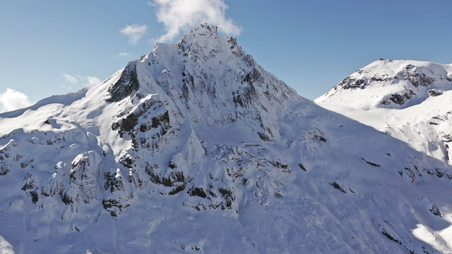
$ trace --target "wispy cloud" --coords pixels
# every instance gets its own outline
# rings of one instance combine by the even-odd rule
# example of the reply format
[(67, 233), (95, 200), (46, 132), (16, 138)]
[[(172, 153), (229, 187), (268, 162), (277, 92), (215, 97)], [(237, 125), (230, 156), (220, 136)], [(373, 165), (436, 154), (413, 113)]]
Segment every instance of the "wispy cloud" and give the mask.
[(80, 89), (80, 87), (84, 87), (88, 86), (90, 87), (98, 84), (102, 82), (101, 81), (98, 77), (94, 76), (84, 76), (78, 75), (76, 76), (65, 73), (62, 74), (62, 75), (66, 83), (71, 83), (69, 84), (70, 85), (66, 84), (61, 85), (61, 87), (65, 88), (69, 91), (72, 91)]
[(70, 83), (75, 84), (79, 82), (77, 78), (73, 76), (66, 73), (63, 73), (62, 75), (65, 81), (66, 82)]
[(87, 81), (89, 86), (93, 86), (98, 84), (101, 83), (101, 80), (98, 78), (94, 76), (88, 76), (87, 78), (86, 76), (86, 81)]
[(142, 25), (135, 24), (131, 25), (128, 25), (120, 30), (119, 32), (125, 35), (129, 38), (129, 41), (127, 41), (131, 44), (137, 44), (138, 42), (145, 33), (147, 29), (147, 27), (146, 25)]
[(6, 91), (0, 94), (0, 112), (3, 111), (10, 111), (26, 107), (31, 105), (31, 104), (28, 99), (27, 95), (25, 95), (25, 94), (10, 88), (7, 88)]
[(114, 59), (116, 59), (130, 56), (130, 53), (128, 52), (120, 52), (113, 56)]
[(221, 0), (153, 0), (148, 3), (156, 8), (156, 15), (159, 22), (164, 24), (166, 33), (157, 40), (160, 41), (171, 41), (182, 32), (187, 30), (201, 23), (206, 22), (217, 26), (220, 32), (232, 35), (239, 35), (241, 32), (241, 28), (236, 25), (233, 20), (226, 18), (226, 9), (229, 7)]
[(126, 52), (122, 52), (118, 53), (118, 56), (121, 57), (126, 57), (130, 55), (130, 53)]

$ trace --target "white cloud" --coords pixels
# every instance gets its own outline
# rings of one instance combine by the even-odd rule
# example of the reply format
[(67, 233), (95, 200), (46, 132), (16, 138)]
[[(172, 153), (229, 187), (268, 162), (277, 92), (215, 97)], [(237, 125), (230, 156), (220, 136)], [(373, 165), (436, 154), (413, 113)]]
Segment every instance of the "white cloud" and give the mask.
[(62, 84), (61, 87), (62, 87), (69, 91), (75, 91), (80, 89), (80, 87), (84, 87), (88, 86), (90, 87), (98, 84), (102, 82), (101, 81), (98, 77), (94, 76), (84, 76), (80, 75), (74, 76), (69, 74), (63, 73), (62, 75), (66, 82), (72, 84)]
[(130, 55), (130, 53), (126, 52), (122, 52), (118, 53), (118, 56), (121, 57), (126, 57)]
[(66, 83), (67, 82), (74, 84), (78, 83), (78, 79), (75, 77), (71, 75), (64, 73), (62, 75)]
[(98, 78), (94, 76), (89, 76), (87, 77), (86, 78), (86, 79), (88, 83), (89, 86), (93, 86), (98, 84), (101, 83), (101, 80)]
[(121, 33), (125, 35), (129, 38), (129, 41), (127, 41), (131, 44), (137, 44), (138, 42), (145, 33), (147, 29), (147, 26), (145, 25), (140, 25), (135, 24), (131, 25), (128, 25), (119, 31)]
[(227, 18), (225, 13), (228, 6), (221, 0), (152, 0), (149, 4), (155, 6), (158, 22), (163, 23), (165, 27), (166, 33), (157, 40), (160, 41), (171, 41), (181, 32), (186, 31), (199, 24), (205, 22), (217, 26), (220, 32), (232, 35), (240, 35), (241, 29), (232, 20)]
[(130, 53), (128, 52), (120, 52), (113, 56), (114, 59), (123, 58), (121, 57), (126, 57), (130, 56)]
[(20, 92), (13, 89), (7, 88), (6, 91), (0, 94), (0, 107), (1, 105), (0, 111), (10, 111), (26, 107), (31, 105), (26, 95)]

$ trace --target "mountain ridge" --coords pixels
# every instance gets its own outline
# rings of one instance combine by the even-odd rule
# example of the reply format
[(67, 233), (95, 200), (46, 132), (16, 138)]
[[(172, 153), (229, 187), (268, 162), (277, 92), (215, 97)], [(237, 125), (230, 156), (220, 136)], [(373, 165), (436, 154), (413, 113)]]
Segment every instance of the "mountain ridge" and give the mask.
[(430, 62), (409, 60), (396, 60), (380, 59), (360, 69), (352, 74), (334, 87), (329, 91), (315, 100), (320, 103), (328, 101), (329, 104), (367, 109), (374, 108), (394, 108), (398, 109), (412, 106), (422, 102), (430, 96), (438, 96), (445, 90), (449, 90), (452, 83), (452, 66), (449, 64), (438, 64)]

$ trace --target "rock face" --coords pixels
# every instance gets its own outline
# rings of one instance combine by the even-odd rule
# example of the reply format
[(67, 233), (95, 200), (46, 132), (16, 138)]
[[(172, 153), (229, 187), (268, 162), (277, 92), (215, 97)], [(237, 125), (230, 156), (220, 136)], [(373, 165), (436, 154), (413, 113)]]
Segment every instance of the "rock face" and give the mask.
[(442, 90), (449, 90), (452, 85), (452, 66), (432, 63), (428, 62), (401, 60), (388, 60), (380, 59), (357, 71), (339, 83), (324, 95), (315, 100), (319, 103), (326, 103), (334, 105), (345, 106), (361, 109), (368, 109), (376, 107), (383, 108), (405, 108), (420, 103), (432, 95), (431, 91), (435, 91), (434, 94), (440, 95)]
[(193, 29), (176, 44), (158, 44), (153, 51), (128, 65), (101, 84), (74, 94), (48, 98), (29, 108), (0, 114), (0, 239), (19, 252), (44, 252), (50, 248), (59, 253), (164, 253), (187, 252), (224, 253), (339, 253), (388, 253), (417, 253), (450, 250), (449, 245), (428, 242), (432, 239), (448, 243), (449, 237), (440, 230), (448, 227), (445, 218), (451, 208), (447, 198), (451, 194), (450, 181), (452, 174), (450, 166), (412, 149), (398, 140), (342, 116), (323, 109), (297, 95), (295, 91), (266, 71), (238, 46), (235, 38), (218, 36), (216, 27), (203, 24)]

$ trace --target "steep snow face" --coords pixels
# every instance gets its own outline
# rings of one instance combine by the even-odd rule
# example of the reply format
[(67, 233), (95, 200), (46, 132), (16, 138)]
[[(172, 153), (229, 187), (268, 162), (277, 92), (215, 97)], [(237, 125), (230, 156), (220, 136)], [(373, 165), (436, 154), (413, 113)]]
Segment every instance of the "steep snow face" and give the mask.
[(178, 252), (235, 253), (392, 253), (451, 251), (450, 221), (448, 217), (452, 210), (450, 202), (452, 173), (450, 166), (416, 150), (389, 136), (337, 114), (326, 110), (299, 96), (292, 89), (262, 68), (238, 46), (234, 38), (218, 36), (215, 27), (204, 24), (195, 28), (176, 44), (158, 44), (152, 52), (135, 61), (97, 86), (72, 94), (47, 98), (26, 109), (0, 114), (0, 248), (5, 251), (45, 253), (50, 249), (57, 253), (170, 253)]
[(339, 83), (328, 92), (316, 100), (316, 102), (361, 109), (384, 108), (404, 108), (421, 103), (428, 98), (441, 95), (443, 91), (451, 90), (452, 86), (452, 65), (444, 65), (428, 62), (401, 60), (385, 60), (381, 59), (357, 71)]

